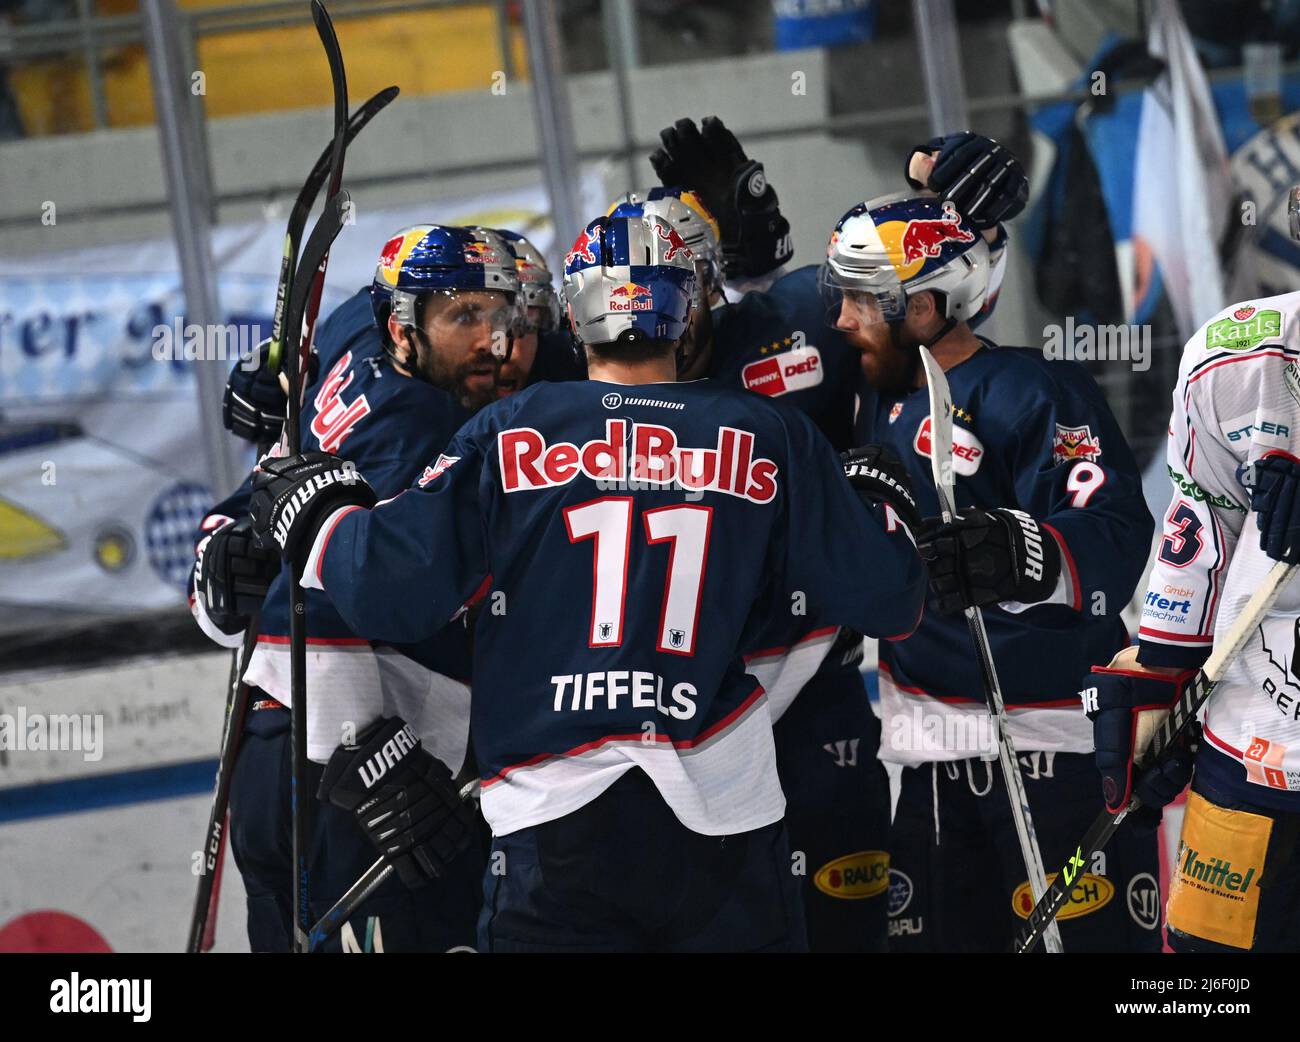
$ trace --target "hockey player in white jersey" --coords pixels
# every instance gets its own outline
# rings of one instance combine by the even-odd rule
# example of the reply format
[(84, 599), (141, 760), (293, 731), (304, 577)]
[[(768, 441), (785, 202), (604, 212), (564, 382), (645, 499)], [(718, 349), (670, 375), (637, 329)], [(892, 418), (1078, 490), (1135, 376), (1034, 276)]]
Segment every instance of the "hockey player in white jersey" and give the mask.
[(1185, 345), (1173, 401), (1168, 444), (1168, 467), (1174, 489), (1144, 601), (1139, 643), (1090, 675), (1084, 703), (1094, 724), (1098, 766), (1108, 807), (1116, 811), (1136, 792), (1145, 806), (1163, 807), (1192, 782), (1167, 904), (1168, 943), (1177, 951), (1300, 951), (1300, 583), (1290, 583), (1209, 698), (1200, 740), (1140, 772), (1132, 765), (1142, 711), (1170, 706), (1239, 615), (1254, 589), (1277, 560), (1300, 564), (1300, 303), (1300, 291), (1232, 305), (1209, 320)]

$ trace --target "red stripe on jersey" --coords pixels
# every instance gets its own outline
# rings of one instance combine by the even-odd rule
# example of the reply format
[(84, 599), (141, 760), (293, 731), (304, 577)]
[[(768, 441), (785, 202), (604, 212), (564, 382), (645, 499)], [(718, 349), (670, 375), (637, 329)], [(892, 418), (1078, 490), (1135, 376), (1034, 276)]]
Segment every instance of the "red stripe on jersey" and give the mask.
[[(879, 671), (885, 674), (896, 689), (909, 694), (928, 698), (946, 704), (985, 704), (985, 698), (973, 698), (962, 696), (938, 696), (917, 687), (905, 685), (897, 681), (886, 664), (882, 662), (878, 667)], [(1005, 709), (1022, 709), (1026, 710), (1052, 708), (1083, 708), (1077, 696), (1072, 698), (1030, 703), (1020, 703), (1004, 702)]]
[(1158, 642), (1169, 642), (1192, 643), (1208, 645), (1213, 643), (1213, 638), (1198, 634), (1182, 634), (1165, 631), (1143, 625), (1139, 629), (1139, 637), (1150, 637)]
[(1045, 522), (1041, 525), (1054, 537), (1060, 549), (1062, 558), (1066, 563), (1071, 591), (1071, 605), (1075, 611), (1081, 611), (1082, 601), (1082, 593), (1079, 581), (1077, 567), (1063, 537), (1057, 529)]
[(835, 633), (839, 627), (835, 626), (829, 626), (814, 630), (799, 638), (790, 645), (761, 649), (744, 656), (744, 660), (747, 664), (756, 658), (786, 654), (793, 648), (823, 636)]

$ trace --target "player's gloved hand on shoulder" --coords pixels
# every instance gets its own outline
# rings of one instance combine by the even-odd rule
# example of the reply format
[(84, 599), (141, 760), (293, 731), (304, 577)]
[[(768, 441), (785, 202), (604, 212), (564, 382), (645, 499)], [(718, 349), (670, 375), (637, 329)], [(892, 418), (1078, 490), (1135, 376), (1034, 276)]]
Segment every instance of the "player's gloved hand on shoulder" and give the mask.
[(1092, 668), (1081, 694), (1085, 712), (1093, 724), (1095, 755), (1107, 809), (1114, 813), (1127, 806), (1135, 794), (1143, 805), (1137, 813), (1138, 820), (1153, 826), (1159, 823), (1161, 810), (1191, 782), (1193, 758), (1200, 735), (1199, 723), (1193, 720), (1178, 740), (1165, 749), (1157, 762), (1144, 762), (1153, 736), (1197, 673), (1196, 669), (1162, 674), (1143, 668), (1137, 661), (1137, 647), (1128, 647), (1119, 652), (1108, 666)]
[[(1028, 196), (1028, 179), (1018, 158), (996, 140), (966, 131), (931, 139), (913, 148), (905, 164), (905, 178), (914, 190), (930, 189), (942, 200), (952, 202), (960, 214), (980, 230), (990, 229), (1017, 216), (1025, 207)], [(926, 172), (929, 162), (918, 161), (918, 155), (927, 160), (933, 156), (933, 167)]]
[(883, 503), (891, 506), (913, 534), (920, 530), (921, 519), (906, 469), (892, 448), (886, 445), (865, 445), (841, 454), (840, 458), (850, 483), (868, 503)]
[(762, 163), (749, 159), (734, 134), (715, 116), (704, 117), (699, 127), (687, 117), (660, 132), (662, 144), (649, 159), (663, 186), (693, 190), (718, 222), (726, 276), (731, 279), (757, 278), (774, 270), (789, 260), (793, 252), (789, 223), (780, 213), (776, 192), (767, 181)]
[(937, 599), (939, 612), (947, 614), (1006, 601), (1033, 604), (1048, 598), (1055, 589), (1061, 570), (1060, 551), (1055, 539), (1030, 516), (1019, 510), (1001, 508), (988, 511), (970, 509), (964, 516), (946, 524), (936, 518), (926, 518), (917, 547), (928, 568), (930, 587)]
[(1257, 523), (1260, 533), (1260, 548), (1270, 558), (1290, 564), (1300, 564), (1300, 483), (1300, 459), (1282, 451), (1274, 450), (1267, 453), (1253, 465), (1253, 481), (1251, 495), (1251, 508), (1257, 515)]
[(258, 344), (254, 355), (246, 361), (241, 359), (232, 369), (228, 378), (223, 398), (222, 419), (224, 427), (238, 437), (258, 445), (264, 445), (277, 441), (286, 416), (287, 396), (279, 381), (277, 373), (267, 365), (270, 338)]
[(255, 471), (249, 509), (253, 531), (266, 547), (276, 547), (284, 558), (297, 561), (309, 550), (321, 525), (338, 508), (354, 504), (368, 509), (377, 503), (377, 496), (352, 463), (332, 454), (313, 451), (296, 455), (263, 460)]
[(469, 845), (476, 827), (473, 808), (461, 798), (447, 766), (423, 748), (420, 740), (400, 717), (381, 718), (359, 735), (356, 747), (339, 746), (328, 760), (317, 797), (351, 813), (379, 852), (389, 860), (406, 886), (416, 888), (441, 875), (445, 867)]
[(281, 569), (280, 556), (264, 548), (253, 534), (251, 519), (243, 518), (224, 525), (198, 543), (195, 577), (195, 592), (202, 600), (208, 618), (224, 633), (234, 634), (246, 629), (252, 615), (260, 609), (270, 584)]

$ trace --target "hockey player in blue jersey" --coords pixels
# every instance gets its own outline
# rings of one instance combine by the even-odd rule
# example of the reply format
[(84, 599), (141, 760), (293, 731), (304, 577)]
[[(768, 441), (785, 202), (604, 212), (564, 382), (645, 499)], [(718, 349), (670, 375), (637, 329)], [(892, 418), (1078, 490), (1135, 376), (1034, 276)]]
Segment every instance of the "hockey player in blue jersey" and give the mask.
[[(497, 399), (497, 347), (519, 333), (523, 304), (514, 249), (491, 232), (423, 225), (399, 231), (383, 248), (371, 292), (346, 302), (320, 327), (318, 380), (308, 390), (302, 421), (306, 444), (346, 454), (383, 494), (394, 494), (418, 478), (475, 407)], [(285, 950), (288, 944), (290, 891), (288, 785), (288, 592), (277, 563), (258, 590), (256, 548), (247, 546), (244, 523), (226, 523), (202, 548), (195, 610), (208, 631), (237, 644), (252, 609), (261, 609), (258, 642), (244, 678), (257, 689), (233, 778), (231, 798), (231, 844), (249, 896), (249, 939), (254, 950)], [(470, 666), (468, 640), (463, 624), (453, 624), (415, 645), (381, 646), (356, 636), (320, 594), (308, 593), (309, 756), (322, 763), (333, 751), (346, 724), (384, 711), (403, 714), (415, 734), (455, 773), (466, 758)], [(358, 908), (330, 946), (369, 951), (442, 950), (474, 944), (482, 862), (482, 849), (458, 859), (434, 885), (421, 886), (420, 866), (408, 859), (399, 862), (400, 879), (390, 880)], [(316, 853), (313, 859), (313, 912), (322, 913), (372, 861), (375, 853), (349, 813), (323, 802), (315, 810)], [(217, 518), (243, 514), (248, 486), (215, 512)], [(239, 586), (240, 600), (232, 604), (226, 594)]]
[[(664, 188), (642, 193), (642, 206), (662, 205), (674, 196), (703, 216), (677, 222), (698, 260), (708, 258), (701, 274), (710, 308), (694, 321), (679, 372), (750, 390), (808, 414), (838, 449), (852, 446), (860, 353), (826, 322), (815, 263), (772, 279), (773, 272), (790, 259), (789, 229), (761, 165), (749, 158), (721, 121), (709, 116), (698, 129), (688, 118), (661, 132), (662, 146), (650, 159), (664, 185), (687, 184), (698, 191)], [(748, 666), (768, 690), (792, 847), (808, 861), (802, 887), (812, 951), (884, 951), (887, 945), (890, 798), (888, 777), (877, 756), (881, 726), (867, 699), (860, 671), (863, 654), (862, 635), (786, 609), (771, 620), (747, 657)], [(1019, 163), (996, 141), (965, 132), (917, 145), (905, 165), (909, 181), (917, 178), (948, 194), (974, 214), (997, 265), (1007, 239), (1000, 222), (1017, 215), (1028, 186)], [(734, 285), (753, 287), (742, 294), (723, 294), (723, 275)]]
[[(1091, 761), (1092, 734), (1076, 695), (1080, 667), (1107, 660), (1130, 639), (1121, 615), (1143, 570), (1153, 529), (1133, 457), (1095, 382), (1074, 363), (1049, 362), (1037, 350), (1000, 347), (970, 332), (969, 319), (979, 311), (988, 288), (988, 244), (949, 202), (905, 194), (861, 204), (845, 214), (832, 233), (823, 270), (830, 318), (860, 353), (864, 385), (857, 434), (893, 446), (910, 473), (927, 526), (919, 545), (930, 572), (931, 593), (923, 622), (909, 639), (880, 646), (882, 758), (904, 766), (891, 843), (891, 949), (940, 951), (1004, 951), (1033, 904), (1008, 805), (982, 693), (982, 676), (961, 610), (982, 607), (1043, 858), (1060, 865), (1101, 808)], [(1065, 951), (1160, 950), (1159, 917), (1151, 917), (1158, 866), (1154, 831), (1129, 822), (1105, 854), (1087, 865), (1060, 927)], [(930, 470), (930, 416), (918, 350), (924, 343), (947, 372), (955, 413), (952, 454), (959, 519), (941, 525)]]
[[(776, 606), (799, 595), (832, 620), (883, 637), (912, 629), (924, 594), (924, 575), (906, 527), (911, 499), (878, 454), (866, 453), (847, 468), (806, 418), (709, 382), (675, 383), (675, 355), (690, 318), (695, 275), (690, 251), (658, 217), (599, 218), (585, 229), (566, 258), (566, 298), (573, 327), (588, 348), (589, 382), (536, 386), (484, 410), (461, 431), (421, 485), (375, 507), (375, 494), (331, 456), (314, 455), (267, 463), (254, 497), (255, 528), (292, 558), (305, 559), (304, 583), (323, 588), (355, 630), (388, 640), (416, 640), (435, 630), (480, 588), (488, 592), (475, 632), (473, 734), (486, 814), (495, 836), (480, 937), (491, 950), (800, 950), (804, 945), (801, 909), (784, 833), (769, 714), (762, 689), (744, 670), (740, 652)], [(399, 742), (388, 751), (397, 773), (416, 755)], [(364, 788), (363, 763), (340, 768), (339, 777)]]

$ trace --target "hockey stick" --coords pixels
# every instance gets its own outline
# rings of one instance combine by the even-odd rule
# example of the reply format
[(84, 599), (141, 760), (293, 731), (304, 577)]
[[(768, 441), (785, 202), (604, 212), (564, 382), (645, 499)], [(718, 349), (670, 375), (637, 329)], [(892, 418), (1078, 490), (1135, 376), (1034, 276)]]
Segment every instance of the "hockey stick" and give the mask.
[(187, 953), (197, 953), (209, 951), (214, 941), (216, 913), (219, 896), (218, 884), (227, 835), (227, 812), (231, 779), (250, 693), (241, 678), (256, 640), (258, 617), (254, 616), (246, 632), (242, 646), (233, 653), (231, 674), (213, 797), (205, 839), (202, 870), (199, 877), (186, 948)]
[[(1008, 731), (1003, 698), (981, 610), (977, 607), (968, 607), (965, 614), (981, 670), (986, 703), (998, 740), (998, 755), (1021, 851), (1032, 891), (1037, 902), (1047, 889), (1042, 856), (1035, 835), (1030, 809), (1013, 742)], [(953, 423), (951, 394), (944, 372), (927, 348), (922, 345), (920, 352), (927, 379), (931, 421), (930, 448), (931, 469), (944, 523), (948, 523), (957, 517), (954, 494), (954, 474), (952, 465)], [(1059, 931), (1054, 921), (1048, 924), (1044, 934), (1047, 951), (1054, 953), (1063, 952)]]
[(339, 929), (357, 907), (371, 895), (396, 869), (382, 856), (377, 859), (320, 919), (312, 927), (309, 938), (309, 951), (313, 951)]
[[(311, 234), (295, 273), (284, 320), (285, 348), (293, 363), (288, 365), (289, 387), (286, 427), (287, 451), (293, 455), (301, 451), (300, 420), (306, 365), (324, 281), (330, 245), (341, 230), (350, 209), (350, 198), (340, 189), (348, 118), (346, 78), (340, 46), (329, 15), (319, 0), (312, 0), (311, 13), (329, 61), (334, 96), (335, 132), (331, 150), (326, 208)], [(290, 592), (291, 794), (293, 889), (293, 951), (308, 952), (308, 937), (311, 926), (309, 864), (312, 795), (307, 784), (306, 624), (305, 592), (297, 581), (300, 562), (288, 561), (287, 567)], [(308, 289), (303, 275), (314, 270)], [(310, 302), (304, 311), (303, 296), (310, 293)]]
[[(291, 211), (286, 231), (274, 313), (271, 340), (267, 364), (273, 371), (279, 368), (283, 341), (284, 320), (291, 280), (307, 219), (323, 184), (331, 172), (330, 166), (334, 151), (334, 143), (332, 139), (330, 144), (323, 150), (303, 185)], [(400, 88), (391, 86), (374, 95), (354, 112), (348, 122), (345, 138), (345, 145), (349, 144), (371, 119), (398, 96)]]
[[(1140, 757), (1139, 766), (1159, 761), (1170, 744), (1177, 740), (1195, 719), (1223, 676), (1297, 570), (1297, 566), (1276, 562), (1247, 602), (1237, 619), (1156, 731), (1147, 752)], [(1117, 812), (1104, 811), (1097, 817), (1044, 896), (1038, 900), (1015, 943), (1016, 953), (1026, 953), (1033, 947), (1067, 901), (1075, 879), (1096, 852), (1102, 850), (1127, 814), (1143, 805), (1135, 795), (1126, 807)]]

